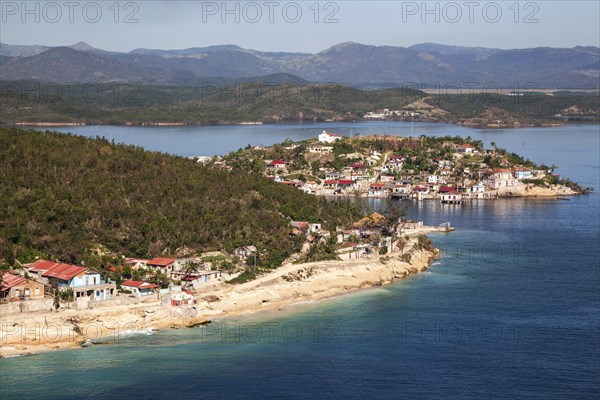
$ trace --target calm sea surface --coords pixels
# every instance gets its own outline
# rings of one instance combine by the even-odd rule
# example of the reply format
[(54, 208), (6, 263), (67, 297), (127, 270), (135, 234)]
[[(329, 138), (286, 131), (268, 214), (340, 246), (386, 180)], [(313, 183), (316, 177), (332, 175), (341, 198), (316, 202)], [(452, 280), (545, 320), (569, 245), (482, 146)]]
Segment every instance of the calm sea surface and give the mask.
[(484, 130), (432, 124), (365, 123), (355, 124), (161, 128), (89, 127), (64, 129), (85, 136), (101, 136), (155, 150), (188, 156), (222, 154), (241, 147), (314, 137), (324, 129), (346, 135), (381, 133), (408, 136), (433, 135), (468, 135), (524, 155), (537, 162), (557, 165), (559, 174), (596, 189), (595, 193), (566, 200), (500, 200), (452, 206), (435, 203), (409, 203), (408, 216), (433, 224), (450, 221), (458, 230), (449, 234), (430, 235), (444, 255), (428, 271), (404, 281), (297, 308), (233, 319), (217, 320), (207, 327), (174, 330), (109, 338), (89, 348), (0, 360), (0, 398), (74, 399), (89, 398), (245, 398), (258, 399), (315, 398), (382, 399), (419, 398), (472, 398), (596, 399), (600, 397), (600, 234), (599, 230), (600, 128), (591, 124), (546, 129)]

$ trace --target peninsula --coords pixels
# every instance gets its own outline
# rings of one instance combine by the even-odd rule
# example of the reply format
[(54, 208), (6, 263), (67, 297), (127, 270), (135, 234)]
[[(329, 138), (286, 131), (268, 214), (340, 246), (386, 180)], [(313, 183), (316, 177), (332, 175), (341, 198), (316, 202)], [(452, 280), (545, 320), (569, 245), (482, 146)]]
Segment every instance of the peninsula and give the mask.
[[(453, 230), (447, 222), (434, 227), (405, 219), (402, 210), (390, 198), (421, 200), (432, 199), (455, 206), (464, 202), (518, 194), (521, 187), (529, 195), (568, 195), (584, 192), (577, 184), (552, 175), (552, 167), (540, 166), (496, 147), (484, 149), (481, 142), (458, 138), (409, 138), (378, 136), (343, 137), (325, 131), (313, 140), (240, 150), (223, 157), (184, 158), (149, 152), (139, 148), (63, 134), (2, 128), (0, 132), (0, 155), (7, 178), (1, 190), (0, 261), (2, 265), (0, 355), (9, 356), (77, 346), (104, 337), (149, 330), (208, 323), (211, 319), (286, 308), (295, 304), (322, 300), (358, 289), (385, 284), (426, 269), (439, 252), (425, 234)], [(329, 201), (328, 197), (387, 197), (388, 204), (381, 213), (362, 213), (359, 201)], [(511, 175), (503, 181), (502, 172)]]
[(316, 138), (299, 142), (288, 142), (270, 147), (250, 146), (222, 157), (197, 157), (198, 162), (224, 169), (261, 173), (269, 179), (282, 184), (298, 188), (306, 193), (322, 196), (388, 198), (403, 200), (435, 200), (443, 203), (458, 204), (479, 199), (493, 199), (501, 197), (526, 197), (535, 196), (556, 197), (584, 193), (585, 189), (577, 184), (554, 173), (555, 166), (538, 165), (518, 155), (497, 147), (494, 142), (490, 148), (484, 148), (481, 141), (458, 137), (408, 137), (377, 135), (347, 137), (324, 131)]

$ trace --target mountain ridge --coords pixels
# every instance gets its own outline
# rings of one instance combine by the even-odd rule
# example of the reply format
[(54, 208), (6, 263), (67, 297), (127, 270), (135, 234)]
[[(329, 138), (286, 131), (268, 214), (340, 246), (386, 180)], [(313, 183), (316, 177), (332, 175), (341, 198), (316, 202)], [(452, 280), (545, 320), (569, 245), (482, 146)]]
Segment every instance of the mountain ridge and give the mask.
[(572, 48), (540, 47), (508, 50), (479, 47), (455, 46), (427, 43), (417, 44), (409, 47), (368, 45), (354, 42), (342, 42), (314, 54), (293, 52), (267, 52), (243, 48), (234, 44), (217, 45), (176, 50), (146, 49), (140, 48), (127, 52), (111, 52), (95, 48), (84, 42), (79, 42), (72, 45), (52, 47), (11, 45), (0, 42), (1, 80), (33, 79), (46, 82), (92, 82), (96, 83), (121, 82), (166, 85), (196, 85), (204, 78), (215, 76), (231, 78), (241, 78), (286, 73), (307, 81), (343, 83), (359, 87), (379, 87), (419, 83), (425, 86), (443, 86), (448, 83), (473, 82), (510, 87), (534, 84), (541, 88), (572, 89), (594, 89), (600, 87), (600, 48), (592, 46), (576, 46)]

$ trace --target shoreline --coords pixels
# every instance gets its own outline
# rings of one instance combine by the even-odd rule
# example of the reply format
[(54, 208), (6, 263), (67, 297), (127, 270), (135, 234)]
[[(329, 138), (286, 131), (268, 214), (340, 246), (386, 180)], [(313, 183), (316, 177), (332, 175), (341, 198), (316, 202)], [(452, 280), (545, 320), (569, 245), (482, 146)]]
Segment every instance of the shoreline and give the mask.
[(532, 128), (555, 128), (570, 124), (586, 124), (597, 125), (600, 121), (591, 119), (589, 120), (576, 120), (572, 119), (560, 120), (560, 122), (546, 122), (538, 124), (522, 124), (518, 125), (504, 124), (471, 124), (457, 121), (457, 122), (421, 120), (378, 120), (363, 119), (359, 120), (336, 120), (314, 121), (299, 121), (295, 120), (283, 121), (222, 121), (218, 123), (210, 122), (175, 122), (171, 121), (163, 122), (141, 122), (123, 121), (119, 123), (109, 123), (98, 121), (92, 123), (80, 122), (54, 122), (50, 121), (34, 122), (13, 121), (0, 123), (3, 126), (34, 127), (50, 127), (95, 126), (136, 127), (156, 127), (209, 126), (240, 126), (294, 124), (310, 124), (359, 123), (370, 122), (374, 123), (389, 122), (440, 124), (458, 126), (474, 129), (509, 129)]
[[(30, 355), (56, 350), (81, 348), (96, 340), (113, 337), (118, 340), (122, 334), (130, 335), (132, 331), (139, 332), (197, 326), (209, 323), (215, 317), (219, 319), (257, 314), (264, 311), (275, 311), (288, 310), (295, 312), (309, 305), (364, 289), (382, 286), (426, 270), (439, 255), (439, 249), (429, 251), (416, 248), (416, 235), (439, 231), (434, 229), (422, 229), (408, 234), (412, 237), (408, 250), (395, 252), (387, 255), (348, 261), (335, 260), (297, 264), (288, 263), (252, 281), (236, 285), (223, 283), (201, 289), (200, 293), (195, 294), (196, 303), (194, 307), (180, 308), (162, 306), (156, 297), (146, 298), (135, 304), (79, 310), (75, 309), (64, 309), (59, 311), (12, 314), (3, 319), (0, 334), (0, 357), (12, 357)], [(401, 260), (401, 254), (412, 253), (410, 264)]]

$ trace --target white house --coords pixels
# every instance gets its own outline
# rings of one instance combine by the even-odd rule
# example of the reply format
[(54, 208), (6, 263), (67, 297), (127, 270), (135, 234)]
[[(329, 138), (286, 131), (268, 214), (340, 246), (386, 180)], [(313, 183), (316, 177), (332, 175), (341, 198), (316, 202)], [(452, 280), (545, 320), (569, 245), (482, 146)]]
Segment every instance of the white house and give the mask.
[(456, 151), (457, 153), (466, 154), (471, 154), (476, 152), (476, 148), (473, 145), (469, 144), (464, 144), (456, 147)]
[(342, 136), (337, 134), (329, 133), (324, 130), (318, 137), (319, 142), (326, 143), (333, 143), (337, 141), (342, 139)]
[(484, 193), (485, 191), (485, 186), (483, 185), (484, 184), (480, 182), (478, 183), (472, 187), (472, 192), (475, 193)]
[(241, 258), (246, 258), (254, 254), (257, 250), (256, 246), (250, 245), (248, 246), (241, 247), (233, 249), (233, 254)]
[(128, 280), (121, 283), (122, 288), (130, 291), (138, 297), (146, 296), (155, 293), (155, 289), (160, 287), (159, 285), (142, 281)]
[(497, 189), (505, 187), (510, 187), (517, 186), (520, 182), (513, 176), (512, 170), (508, 169), (497, 169), (487, 174), (483, 181), (484, 185), (492, 188), (493, 189)]
[(435, 184), (439, 182), (440, 182), (440, 177), (438, 175), (432, 174), (433, 175), (429, 175), (428, 178), (427, 182), (430, 183)]
[(516, 168), (515, 171), (515, 176), (517, 180), (527, 179), (531, 179), (534, 175), (533, 171), (529, 169), (523, 168)]
[(441, 195), (441, 202), (447, 204), (460, 204), (462, 200), (462, 196), (460, 193), (453, 191), (449, 191), (451, 192), (446, 192), (442, 194)]

